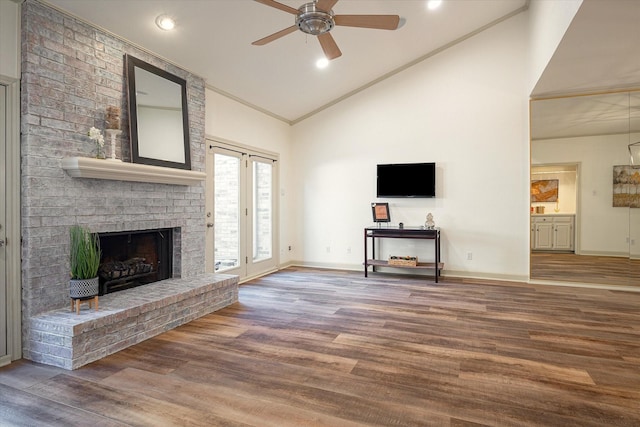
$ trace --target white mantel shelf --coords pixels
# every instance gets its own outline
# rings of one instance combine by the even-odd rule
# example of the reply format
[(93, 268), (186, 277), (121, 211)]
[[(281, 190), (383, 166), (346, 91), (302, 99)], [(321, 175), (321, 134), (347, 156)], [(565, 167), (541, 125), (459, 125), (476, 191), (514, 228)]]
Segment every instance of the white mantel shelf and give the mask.
[(180, 185), (196, 185), (202, 182), (207, 176), (204, 172), (139, 164), (119, 161), (81, 157), (71, 157), (62, 159), (62, 167), (68, 175), (74, 178), (93, 178), (100, 179), (169, 184)]

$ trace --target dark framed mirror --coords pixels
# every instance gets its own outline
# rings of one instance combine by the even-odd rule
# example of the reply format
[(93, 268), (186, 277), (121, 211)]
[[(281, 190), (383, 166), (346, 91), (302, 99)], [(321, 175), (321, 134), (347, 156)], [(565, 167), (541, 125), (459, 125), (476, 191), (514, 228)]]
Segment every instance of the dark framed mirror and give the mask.
[(132, 162), (137, 163), (191, 170), (190, 156), (189, 123), (187, 103), (186, 80), (129, 55), (125, 55), (125, 59), (128, 89), (128, 101)]

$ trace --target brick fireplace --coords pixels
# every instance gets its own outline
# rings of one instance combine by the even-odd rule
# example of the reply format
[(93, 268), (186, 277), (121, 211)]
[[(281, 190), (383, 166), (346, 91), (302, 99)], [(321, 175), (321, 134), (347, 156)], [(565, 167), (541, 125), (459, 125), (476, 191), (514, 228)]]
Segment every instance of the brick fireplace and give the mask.
[[(94, 146), (86, 134), (92, 125), (103, 130), (107, 106), (119, 106), (123, 112), (123, 131), (116, 148), (116, 155), (126, 163), (131, 161), (128, 135), (124, 54), (128, 53), (180, 77), (187, 81), (191, 160), (193, 171), (205, 171), (204, 119), (205, 87), (203, 79), (164, 61), (111, 34), (102, 31), (35, 0), (27, 0), (22, 6), (21, 179), (23, 356), (28, 359), (73, 369), (237, 300), (237, 280), (230, 276), (205, 274), (205, 223), (204, 219), (205, 197), (203, 181), (188, 185), (123, 181), (115, 177), (110, 179), (72, 178), (62, 167), (63, 158), (93, 157)], [(100, 297), (100, 311), (96, 312), (84, 308), (78, 316), (69, 311), (69, 228), (76, 224), (87, 226), (92, 232), (124, 236), (148, 230), (170, 230), (171, 266), (168, 278), (137, 288), (128, 289)]]

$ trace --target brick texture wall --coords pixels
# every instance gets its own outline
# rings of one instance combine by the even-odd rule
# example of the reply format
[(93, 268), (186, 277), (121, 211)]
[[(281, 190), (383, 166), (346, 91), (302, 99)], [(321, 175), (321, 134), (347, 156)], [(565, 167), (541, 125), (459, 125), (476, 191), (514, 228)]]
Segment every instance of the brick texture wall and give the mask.
[(87, 136), (88, 129), (93, 126), (104, 130), (106, 106), (121, 106), (123, 132), (116, 154), (125, 161), (130, 161), (124, 57), (127, 53), (183, 78), (187, 84), (192, 170), (205, 171), (205, 88), (203, 79), (168, 63), (122, 40), (34, 0), (27, 0), (22, 7), (22, 88), (21, 96), (22, 126), (21, 156), (22, 168), (22, 278), (23, 342), (28, 343), (29, 318), (47, 311), (68, 306), (69, 250), (69, 227), (75, 224), (85, 225), (95, 232), (172, 228), (176, 229), (174, 245), (180, 253), (174, 260), (174, 276), (189, 277), (204, 273), (204, 218), (205, 202), (204, 185), (186, 186), (72, 178), (61, 169), (61, 160), (66, 157), (94, 156), (94, 146)]

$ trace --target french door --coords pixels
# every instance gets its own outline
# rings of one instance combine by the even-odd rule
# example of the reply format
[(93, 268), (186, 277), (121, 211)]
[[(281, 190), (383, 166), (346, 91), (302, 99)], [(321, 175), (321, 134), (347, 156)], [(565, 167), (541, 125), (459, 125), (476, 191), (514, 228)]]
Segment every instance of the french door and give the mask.
[(239, 275), (241, 280), (251, 278), (276, 270), (278, 262), (277, 233), (277, 156), (243, 147), (208, 139), (207, 168), (207, 232), (206, 271)]

